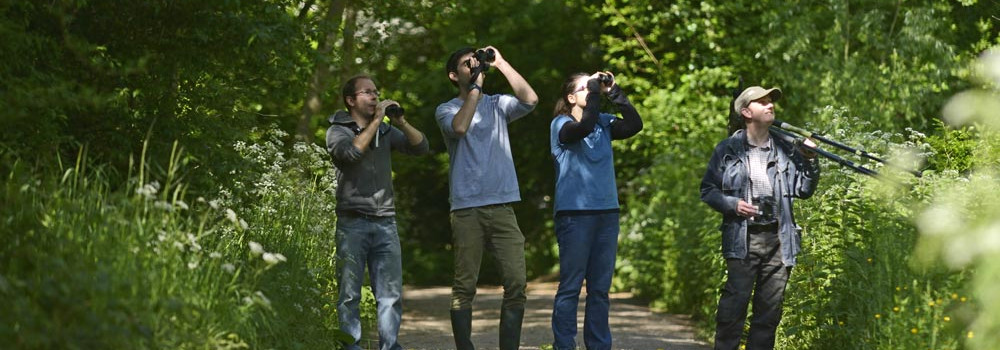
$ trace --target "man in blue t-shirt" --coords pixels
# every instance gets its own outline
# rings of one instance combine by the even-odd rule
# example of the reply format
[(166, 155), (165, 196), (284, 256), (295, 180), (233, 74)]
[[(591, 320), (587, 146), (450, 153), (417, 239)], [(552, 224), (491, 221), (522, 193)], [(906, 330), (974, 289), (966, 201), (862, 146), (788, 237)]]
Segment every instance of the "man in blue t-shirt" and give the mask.
[[(458, 96), (437, 106), (436, 118), (445, 140), (450, 160), (449, 177), (455, 272), (451, 305), (451, 322), (457, 350), (474, 349), (471, 338), (472, 302), (475, 296), (480, 266), (484, 250), (488, 248), (497, 259), (504, 289), (499, 333), (500, 350), (519, 348), (521, 327), (524, 312), (526, 279), (524, 252), (524, 239), (510, 203), (521, 200), (508, 135), (508, 124), (532, 111), (537, 103), (538, 97), (529, 84), (503, 57), (497, 49), (490, 46), (479, 52), (471, 48), (460, 48), (450, 56), (446, 68), (449, 79), (458, 89)], [(487, 66), (492, 66), (504, 75), (514, 92), (514, 96), (483, 94), (482, 87)]]

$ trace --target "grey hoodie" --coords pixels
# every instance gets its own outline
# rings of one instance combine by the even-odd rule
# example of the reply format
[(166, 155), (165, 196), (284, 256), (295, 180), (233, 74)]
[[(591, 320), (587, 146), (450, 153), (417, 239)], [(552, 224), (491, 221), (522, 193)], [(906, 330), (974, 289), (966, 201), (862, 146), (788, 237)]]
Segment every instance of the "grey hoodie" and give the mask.
[(395, 216), (394, 208), (390, 150), (395, 150), (402, 153), (414, 155), (429, 153), (429, 144), (425, 136), (419, 145), (410, 145), (402, 130), (381, 122), (376, 136), (365, 153), (354, 146), (353, 142), (362, 129), (357, 125), (346, 111), (338, 111), (327, 119), (331, 124), (326, 133), (327, 149), (338, 172), (337, 177), (338, 184), (336, 193), (338, 213), (347, 212), (378, 216)]

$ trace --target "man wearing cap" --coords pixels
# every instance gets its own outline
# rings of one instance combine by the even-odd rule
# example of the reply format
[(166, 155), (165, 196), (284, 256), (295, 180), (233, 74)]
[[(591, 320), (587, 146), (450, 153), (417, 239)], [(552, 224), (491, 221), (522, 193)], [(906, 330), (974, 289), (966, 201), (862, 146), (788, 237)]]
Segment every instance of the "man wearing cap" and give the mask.
[(801, 228), (795, 224), (792, 210), (793, 198), (809, 198), (818, 184), (820, 170), (812, 148), (817, 146), (809, 139), (799, 145), (768, 130), (775, 119), (773, 102), (779, 100), (783, 94), (778, 88), (764, 89), (758, 85), (744, 89), (733, 102), (731, 124), (732, 134), (715, 147), (701, 184), (701, 200), (722, 214), (722, 253), (726, 261), (727, 279), (722, 289), (716, 316), (715, 349), (739, 349), (749, 302), (753, 297), (753, 314), (745, 349), (773, 349), (776, 329), (781, 319), (783, 295), (796, 256), (800, 250)]

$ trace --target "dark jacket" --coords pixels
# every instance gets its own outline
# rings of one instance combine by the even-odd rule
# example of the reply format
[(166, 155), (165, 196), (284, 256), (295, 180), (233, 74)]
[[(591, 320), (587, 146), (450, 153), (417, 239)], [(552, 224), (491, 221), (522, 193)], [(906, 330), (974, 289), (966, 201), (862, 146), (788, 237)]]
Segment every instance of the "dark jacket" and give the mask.
[[(716, 146), (701, 184), (701, 200), (723, 215), (723, 220), (720, 228), (722, 233), (722, 253), (725, 258), (743, 259), (748, 255), (747, 236), (747, 219), (738, 215), (736, 211), (738, 203), (747, 191), (749, 173), (747, 163), (749, 159), (747, 152), (748, 146), (745, 130), (740, 129)], [(781, 245), (782, 262), (787, 266), (795, 266), (795, 258), (801, 249), (801, 229), (795, 222), (792, 207), (794, 198), (809, 198), (814, 192), (818, 183), (820, 172), (817, 159), (806, 159), (794, 145), (781, 136), (771, 132), (772, 151), (769, 157), (767, 172), (771, 180), (778, 208), (778, 232)]]
[(385, 123), (380, 123), (377, 137), (373, 138), (368, 150), (364, 153), (353, 145), (353, 141), (362, 130), (353, 120), (346, 111), (339, 111), (328, 118), (331, 125), (327, 131), (326, 137), (327, 149), (338, 172), (337, 177), (338, 184), (336, 192), (337, 203), (336, 209), (339, 213), (346, 212), (378, 216), (395, 216), (390, 152), (394, 150), (404, 153), (415, 155), (428, 153), (429, 145), (426, 136), (419, 145), (410, 145), (402, 131)]

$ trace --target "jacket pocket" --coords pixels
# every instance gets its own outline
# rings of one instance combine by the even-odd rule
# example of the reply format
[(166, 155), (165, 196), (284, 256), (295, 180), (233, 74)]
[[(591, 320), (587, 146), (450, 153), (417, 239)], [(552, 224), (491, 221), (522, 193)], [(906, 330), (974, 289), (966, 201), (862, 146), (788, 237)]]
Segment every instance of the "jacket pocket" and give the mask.
[(745, 171), (743, 171), (743, 163), (739, 158), (733, 155), (726, 155), (723, 160), (722, 175), (722, 189), (723, 193), (729, 196), (743, 197), (738, 193), (745, 182)]

